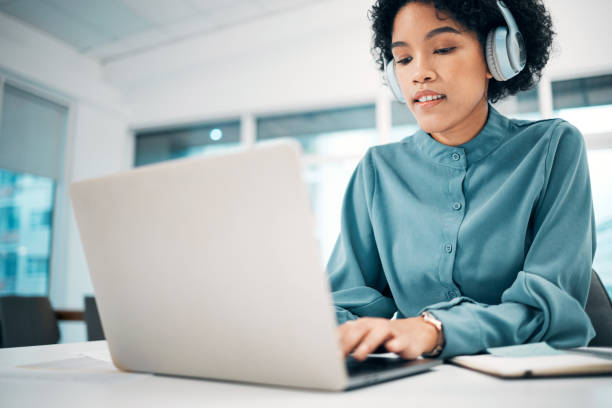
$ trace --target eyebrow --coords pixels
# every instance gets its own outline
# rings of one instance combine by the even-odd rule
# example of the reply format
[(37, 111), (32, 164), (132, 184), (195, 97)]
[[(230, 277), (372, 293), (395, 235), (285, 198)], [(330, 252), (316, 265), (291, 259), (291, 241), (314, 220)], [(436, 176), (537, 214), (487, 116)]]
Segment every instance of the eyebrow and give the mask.
[[(448, 26), (444, 26), (435, 29), (431, 31), (425, 36), (425, 40), (428, 40), (439, 34), (446, 33), (461, 34), (459, 31), (452, 27)], [(393, 42), (391, 45), (391, 49), (402, 46), (408, 46), (407, 42), (401, 41), (396, 41), (398, 42)]]

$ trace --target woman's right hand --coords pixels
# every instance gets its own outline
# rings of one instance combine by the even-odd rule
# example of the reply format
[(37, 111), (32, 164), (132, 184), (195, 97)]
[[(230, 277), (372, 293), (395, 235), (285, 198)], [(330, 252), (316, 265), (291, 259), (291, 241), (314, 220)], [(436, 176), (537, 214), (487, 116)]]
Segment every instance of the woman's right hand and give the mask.
[(362, 361), (382, 344), (389, 351), (397, 354), (406, 359), (416, 359), (424, 353), (432, 351), (436, 346), (439, 334), (434, 326), (424, 321), (422, 317), (416, 317), (392, 320), (381, 318), (373, 318), (366, 317), (344, 323), (338, 328), (341, 347), (346, 358), (352, 351), (354, 359)]

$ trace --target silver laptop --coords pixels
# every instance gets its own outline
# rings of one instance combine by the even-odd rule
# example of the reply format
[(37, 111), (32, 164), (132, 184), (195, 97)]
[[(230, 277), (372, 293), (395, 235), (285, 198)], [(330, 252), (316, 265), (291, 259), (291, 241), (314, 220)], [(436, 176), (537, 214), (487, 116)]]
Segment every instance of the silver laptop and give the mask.
[(73, 183), (70, 191), (106, 338), (115, 365), (122, 370), (330, 390), (344, 390), (428, 370), (441, 361), (423, 359), (405, 361), (398, 358), (372, 357), (365, 364), (343, 358), (338, 341), (336, 323), (327, 277), (322, 264), (315, 232), (315, 222), (301, 174), (299, 146), (295, 142), (283, 141), (196, 159), (187, 159), (139, 168), (125, 173)]

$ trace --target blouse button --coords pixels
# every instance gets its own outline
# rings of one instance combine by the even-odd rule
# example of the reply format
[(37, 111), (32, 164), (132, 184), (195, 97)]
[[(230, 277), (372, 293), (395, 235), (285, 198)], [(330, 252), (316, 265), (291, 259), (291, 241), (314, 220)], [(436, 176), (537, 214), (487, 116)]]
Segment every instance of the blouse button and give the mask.
[(458, 202), (455, 202), (452, 206), (453, 209), (456, 210), (460, 210), (462, 208), (462, 204)]
[(448, 253), (451, 253), (453, 249), (452, 245), (451, 244), (447, 244), (444, 246), (444, 250)]
[(460, 160), (461, 157), (460, 154), (457, 153), (453, 153), (451, 157), (452, 157), (452, 159), (456, 161)]

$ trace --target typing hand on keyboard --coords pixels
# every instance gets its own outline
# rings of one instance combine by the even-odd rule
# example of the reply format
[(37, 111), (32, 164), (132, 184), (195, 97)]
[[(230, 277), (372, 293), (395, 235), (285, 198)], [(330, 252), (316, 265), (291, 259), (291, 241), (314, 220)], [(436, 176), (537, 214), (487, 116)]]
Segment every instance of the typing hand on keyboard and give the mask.
[(341, 347), (346, 358), (352, 351), (355, 360), (364, 361), (368, 355), (383, 346), (388, 352), (396, 353), (405, 359), (416, 359), (424, 353), (430, 352), (436, 346), (438, 338), (438, 332), (432, 325), (426, 322), (420, 317), (391, 320), (380, 318), (372, 318), (366, 317), (344, 323), (338, 328)]

